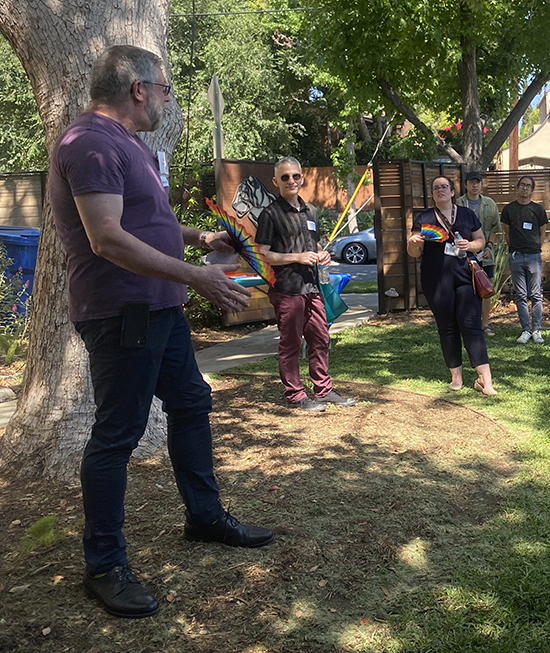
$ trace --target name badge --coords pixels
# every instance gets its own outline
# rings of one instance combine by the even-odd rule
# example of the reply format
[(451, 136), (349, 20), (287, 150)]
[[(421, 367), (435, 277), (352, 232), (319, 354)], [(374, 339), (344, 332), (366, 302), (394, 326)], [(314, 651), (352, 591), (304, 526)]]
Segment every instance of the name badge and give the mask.
[(164, 151), (157, 151), (157, 158), (159, 167), (159, 171), (162, 183), (165, 188), (169, 188), (169, 183), (168, 176), (169, 172), (166, 160), (166, 156)]
[(457, 257), (459, 256), (459, 252), (460, 250), (454, 245), (446, 241), (445, 245), (444, 254), (447, 255)]
[(533, 227), (532, 223), (526, 222), (524, 222), (523, 225), (523, 229), (528, 230), (532, 230)]
[(308, 230), (312, 231), (316, 231), (316, 225), (314, 221), (312, 221), (308, 220), (307, 223)]

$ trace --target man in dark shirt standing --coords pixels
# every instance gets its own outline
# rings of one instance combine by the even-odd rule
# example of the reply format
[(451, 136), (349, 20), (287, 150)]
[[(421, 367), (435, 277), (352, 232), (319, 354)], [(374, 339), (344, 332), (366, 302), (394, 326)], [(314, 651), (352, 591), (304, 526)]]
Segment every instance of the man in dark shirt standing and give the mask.
[(179, 491), (187, 508), (183, 534), (188, 540), (221, 542), (231, 546), (256, 547), (271, 543), (274, 537), (270, 530), (242, 524), (222, 508), (213, 469), (210, 423), (211, 393), (198, 368), (191, 345), (189, 327), (182, 310), (188, 284), (208, 300), (232, 312), (246, 307), (249, 294), (224, 274), (237, 266), (196, 267), (183, 261), (185, 243), (225, 250), (224, 236), (179, 225), (169, 205), (168, 194), (153, 153), (137, 135), (138, 131), (154, 131), (159, 125), (171, 90), (156, 54), (126, 44), (110, 48), (99, 57), (92, 70), (91, 107), (77, 118), (60, 137), (52, 154), (49, 179), (54, 220), (66, 254), (70, 317), (87, 347), (97, 412), (80, 470), (85, 515), (84, 548), (86, 563), (83, 586), (88, 594), (99, 600), (110, 614), (120, 617), (142, 618), (157, 613), (159, 604), (135, 578), (126, 559), (126, 543), (122, 533), (127, 464), (146, 428), (153, 395), (161, 399), (167, 416), (168, 449)]
[[(517, 186), (517, 200), (504, 207), (501, 217), (503, 232), (509, 248), (509, 264), (512, 278), (516, 292), (516, 304), (522, 331), (516, 342), (525, 345), (531, 337), (534, 342), (541, 344), (544, 340), (541, 334), (542, 316), (542, 290), (541, 286), (542, 270), (541, 248), (545, 237), (547, 218), (544, 207), (530, 200), (536, 184), (532, 176), (525, 175), (519, 179)], [(529, 316), (527, 298), (531, 299), (532, 331)]]
[[(269, 290), (269, 297), (274, 308), (280, 335), (278, 351), (279, 372), (285, 389), (285, 395), (290, 406), (313, 412), (324, 411), (327, 403), (343, 406), (355, 405), (354, 399), (343, 397), (334, 390), (328, 371), (329, 335), (323, 297), (320, 292), (318, 273), (318, 265), (329, 265), (331, 256), (319, 246), (319, 233), (316, 209), (307, 203), (298, 195), (303, 183), (301, 165), (295, 158), (288, 156), (275, 163), (273, 182), (280, 192), (279, 197), (259, 215), (256, 239), (274, 270), (276, 279), (274, 287)], [(308, 346), (309, 374), (314, 386), (315, 399), (309, 399), (299, 376), (299, 357), (303, 336)]]

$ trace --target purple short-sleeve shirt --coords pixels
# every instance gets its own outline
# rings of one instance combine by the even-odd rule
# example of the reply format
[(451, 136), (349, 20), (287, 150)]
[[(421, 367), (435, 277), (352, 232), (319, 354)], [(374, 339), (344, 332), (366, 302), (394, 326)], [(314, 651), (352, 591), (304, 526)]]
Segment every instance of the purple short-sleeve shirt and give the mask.
[(92, 112), (83, 114), (73, 122), (59, 139), (52, 154), (49, 177), (51, 201), (55, 224), (66, 254), (69, 294), (69, 314), (73, 322), (119, 316), (125, 303), (136, 301), (149, 303), (152, 310), (174, 307), (187, 301), (186, 286), (171, 281), (154, 279), (127, 271), (93, 253), (75, 204), (74, 197), (93, 192), (121, 195), (123, 200), (122, 228), (140, 240), (168, 256), (183, 260), (184, 246), (181, 228), (169, 204), (167, 193), (161, 181), (156, 160), (152, 152), (138, 136), (132, 134), (121, 124), (107, 117)]

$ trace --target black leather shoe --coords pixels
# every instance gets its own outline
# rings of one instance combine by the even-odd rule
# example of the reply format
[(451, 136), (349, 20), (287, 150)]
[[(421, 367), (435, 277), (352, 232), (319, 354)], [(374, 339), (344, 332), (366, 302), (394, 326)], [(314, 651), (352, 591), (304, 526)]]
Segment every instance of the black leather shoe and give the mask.
[(160, 608), (158, 603), (137, 580), (128, 565), (114, 567), (105, 574), (96, 578), (85, 573), (83, 583), (86, 593), (90, 596), (99, 600), (108, 613), (117, 617), (132, 618), (141, 618), (156, 614)]
[(256, 548), (270, 544), (275, 539), (272, 531), (264, 528), (241, 523), (234, 517), (230, 513), (226, 512), (223, 516), (210, 525), (198, 525), (186, 523), (184, 530), (185, 539), (192, 541), (217, 542), (236, 547)]
[(324, 404), (329, 403), (340, 406), (353, 406), (357, 403), (354, 399), (342, 396), (333, 389), (330, 393), (322, 397), (315, 397), (315, 400)]
[(306, 411), (313, 412), (322, 412), (326, 410), (325, 404), (320, 403), (316, 400), (313, 400), (308, 397), (306, 397), (296, 402), (288, 402), (287, 406), (295, 408), (299, 408)]

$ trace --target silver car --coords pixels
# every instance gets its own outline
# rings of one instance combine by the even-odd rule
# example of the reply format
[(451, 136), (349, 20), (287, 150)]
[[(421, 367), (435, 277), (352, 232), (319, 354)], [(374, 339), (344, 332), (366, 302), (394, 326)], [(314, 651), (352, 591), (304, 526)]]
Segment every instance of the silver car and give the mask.
[(348, 236), (339, 237), (332, 241), (327, 248), (332, 257), (348, 264), (366, 264), (375, 262), (376, 258), (376, 244), (374, 228), (370, 228), (363, 231), (360, 231)]

